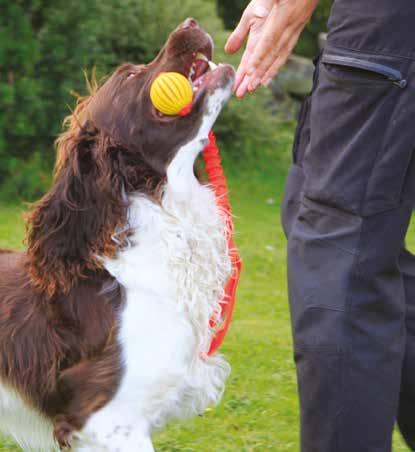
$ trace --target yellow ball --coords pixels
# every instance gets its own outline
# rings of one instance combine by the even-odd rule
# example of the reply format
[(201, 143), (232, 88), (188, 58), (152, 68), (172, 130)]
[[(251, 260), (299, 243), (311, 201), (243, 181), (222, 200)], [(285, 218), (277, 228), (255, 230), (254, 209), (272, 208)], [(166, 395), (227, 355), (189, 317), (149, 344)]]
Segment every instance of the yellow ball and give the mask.
[(162, 113), (169, 116), (177, 115), (181, 110), (192, 102), (193, 96), (193, 91), (192, 86), (188, 79), (180, 73), (174, 72), (166, 72), (159, 75), (152, 84), (150, 91), (150, 97), (154, 107)]

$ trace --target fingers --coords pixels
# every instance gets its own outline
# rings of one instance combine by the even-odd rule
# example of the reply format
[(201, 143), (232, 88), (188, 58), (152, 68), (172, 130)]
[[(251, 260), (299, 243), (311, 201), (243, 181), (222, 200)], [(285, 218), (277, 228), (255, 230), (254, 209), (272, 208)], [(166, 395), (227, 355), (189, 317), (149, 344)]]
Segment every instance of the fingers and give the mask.
[(288, 41), (291, 41), (293, 36), (297, 34), (298, 30), (302, 30), (308, 21), (317, 5), (318, 0), (282, 0), (275, 4), (268, 17), (262, 33), (261, 38), (258, 42), (249, 62), (248, 74), (252, 75), (256, 72), (256, 79), (261, 79), (275, 60), (279, 50), (284, 47)]
[[(236, 93), (241, 83), (244, 79), (246, 75), (247, 64), (250, 56), (250, 50), (246, 49), (242, 57), (240, 64), (236, 73), (234, 85), (234, 90)], [(248, 79), (249, 81), (249, 76)]]
[(269, 78), (267, 75), (271, 68), (276, 69), (281, 62), (285, 63), (295, 44), (298, 38), (299, 30), (295, 30), (291, 27), (288, 27), (283, 33), (279, 41), (275, 44), (266, 57), (262, 60), (260, 64), (250, 76), (249, 90), (255, 90), (264, 80)]
[(252, 26), (265, 20), (269, 13), (275, 0), (252, 0), (244, 11), (244, 12), (238, 25), (225, 44), (225, 51), (228, 53), (234, 53), (239, 50), (246, 38)]
[(277, 74), (281, 68), (286, 62), (293, 50), (298, 40), (302, 29), (301, 27), (297, 27), (297, 29), (293, 32), (291, 28), (286, 30), (283, 34), (280, 41), (264, 62), (264, 67), (265, 69), (259, 68), (254, 74), (250, 75), (245, 74), (245, 84), (244, 84), (246, 91), (238, 90), (239, 97), (243, 97), (247, 92), (251, 93), (257, 89), (260, 85), (264, 86), (268, 86), (272, 80)]
[(235, 93), (236, 97), (241, 98), (242, 98), (247, 94), (248, 90), (249, 76), (245, 75), (244, 75), (241, 82), (235, 91)]
[(269, 14), (264, 22), (259, 35), (256, 40), (254, 48), (250, 49), (248, 61), (245, 60), (238, 78), (239, 85), (237, 91), (238, 97), (242, 97), (247, 92), (253, 92), (261, 85), (268, 85), (274, 76), (275, 77), (288, 58), (295, 46), (302, 30), (311, 16), (319, 0), (280, 0), (275, 2)]
[(237, 71), (234, 87), (235, 93), (238, 93), (238, 97), (243, 97), (247, 91), (247, 84), (246, 82), (240, 90), (238, 89), (245, 77), (248, 67), (248, 63), (261, 35), (262, 30), (269, 12), (272, 7), (272, 2), (275, 0), (262, 0), (260, 2), (256, 1), (251, 3), (252, 7), (252, 14), (254, 18), (251, 22), (249, 34), (246, 47)]
[(268, 86), (272, 80), (272, 79), (276, 77), (280, 70), (285, 64), (293, 50), (298, 41), (301, 32), (300, 28), (291, 38), (288, 42), (287, 46), (283, 49), (281, 49), (281, 53), (271, 65), (263, 76), (261, 80), (261, 85)]
[(245, 10), (238, 25), (229, 37), (225, 45), (225, 52), (232, 54), (238, 51), (247, 37), (250, 27), (250, 22), (249, 5)]
[(318, 3), (318, 0), (252, 0), (244, 12), (239, 24), (229, 38), (224, 49), (228, 52), (233, 53), (240, 49), (247, 36), (248, 42), (236, 75), (234, 89), (237, 97), (242, 97), (248, 92), (253, 92), (261, 85), (268, 85), (286, 61), (296, 44), (301, 32)]
[(268, 69), (278, 56), (280, 48), (284, 45), (284, 40), (287, 41), (289, 36), (292, 32), (291, 26), (287, 24), (287, 16), (284, 14), (280, 14), (280, 9), (276, 6), (274, 6), (266, 22), (260, 38), (254, 50), (248, 63), (249, 67), (247, 73), (252, 77), (252, 84), (255, 84), (258, 80), (260, 81)]
[[(241, 61), (236, 74), (235, 82), (234, 86), (234, 90), (237, 91), (239, 86), (245, 77), (248, 67), (248, 63), (257, 42), (259, 37), (257, 31), (253, 28), (250, 32), (246, 48), (241, 59)], [(250, 78), (248, 77), (247, 81)]]

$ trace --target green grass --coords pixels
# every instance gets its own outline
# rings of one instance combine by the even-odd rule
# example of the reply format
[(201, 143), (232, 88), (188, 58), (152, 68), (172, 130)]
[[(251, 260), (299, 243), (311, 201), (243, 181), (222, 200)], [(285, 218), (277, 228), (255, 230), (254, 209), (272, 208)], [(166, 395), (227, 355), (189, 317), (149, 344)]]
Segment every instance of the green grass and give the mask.
[(24, 227), (23, 217), (24, 209), (20, 206), (17, 207), (8, 205), (0, 204), (0, 248), (8, 248), (19, 249), (23, 248), (23, 240), (25, 228)]
[[(280, 225), (279, 211), (284, 175), (276, 170), (274, 161), (260, 170), (231, 171), (230, 185), (236, 221), (237, 240), (244, 262), (244, 267), (235, 316), (228, 336), (222, 350), (230, 360), (233, 369), (222, 404), (217, 408), (210, 410), (202, 417), (183, 423), (173, 423), (165, 430), (156, 435), (155, 440), (158, 451), (208, 452), (245, 451), (255, 451), (298, 452), (298, 406), (296, 392), (295, 370), (291, 350), (291, 337), (286, 286), (285, 241)], [(21, 207), (5, 207), (0, 205), (0, 247), (5, 246), (19, 247), (22, 241)], [(394, 440), (394, 451), (402, 452), (407, 450), (396, 433)], [(0, 450), (17, 450), (8, 442), (4, 442)], [(415, 229), (409, 233), (409, 242), (415, 246)]]

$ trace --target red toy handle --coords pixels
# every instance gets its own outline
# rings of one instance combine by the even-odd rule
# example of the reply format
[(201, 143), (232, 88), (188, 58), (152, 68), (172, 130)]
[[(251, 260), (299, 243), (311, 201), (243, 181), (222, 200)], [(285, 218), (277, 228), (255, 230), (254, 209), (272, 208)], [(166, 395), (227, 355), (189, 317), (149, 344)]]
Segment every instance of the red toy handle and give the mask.
[(239, 254), (233, 239), (234, 225), (233, 227), (232, 213), (228, 195), (226, 179), (223, 169), (214, 133), (210, 131), (209, 138), (209, 142), (203, 152), (203, 156), (208, 177), (209, 182), (215, 194), (218, 206), (225, 215), (225, 218), (228, 235), (227, 239), (232, 268), (232, 273), (226, 285), (224, 297), (220, 304), (221, 309), (219, 322), (216, 318), (211, 318), (210, 325), (212, 329), (217, 328), (213, 336), (208, 353), (209, 356), (213, 355), (219, 348), (223, 342), (229, 328), (236, 301), (236, 292), (242, 268), (242, 262)]

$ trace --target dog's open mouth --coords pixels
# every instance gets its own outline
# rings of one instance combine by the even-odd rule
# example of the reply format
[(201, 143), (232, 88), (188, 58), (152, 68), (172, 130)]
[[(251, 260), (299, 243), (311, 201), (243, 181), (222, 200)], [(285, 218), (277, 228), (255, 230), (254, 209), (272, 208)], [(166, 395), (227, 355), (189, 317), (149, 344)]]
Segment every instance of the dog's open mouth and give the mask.
[(208, 87), (221, 77), (222, 70), (227, 65), (217, 64), (212, 61), (212, 52), (203, 52), (199, 51), (196, 55), (191, 65), (187, 76), (193, 87), (194, 99), (195, 102), (201, 93), (205, 90), (203, 89)]
[(182, 74), (187, 77), (192, 86), (194, 97), (193, 101), (196, 101), (203, 91), (221, 77), (222, 69), (228, 65), (220, 64), (213, 63), (213, 45), (211, 40), (209, 38), (209, 43), (190, 56), (190, 54), (182, 70)]
[(208, 58), (204, 53), (198, 52), (194, 61), (191, 66), (190, 71), (188, 76), (189, 80), (192, 84), (195, 94), (203, 84), (203, 82), (208, 72), (213, 71), (218, 67), (215, 63)]

